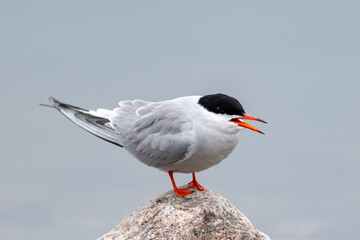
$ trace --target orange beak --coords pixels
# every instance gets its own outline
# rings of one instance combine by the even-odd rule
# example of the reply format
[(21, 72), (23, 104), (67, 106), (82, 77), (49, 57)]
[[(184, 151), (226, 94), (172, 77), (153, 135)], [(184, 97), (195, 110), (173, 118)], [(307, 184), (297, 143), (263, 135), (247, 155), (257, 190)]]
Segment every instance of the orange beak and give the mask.
[(253, 120), (262, 122), (267, 124), (267, 122), (256, 117), (246, 114), (245, 113), (243, 117), (234, 118), (229, 121), (236, 123), (234, 124), (236, 124), (241, 127), (247, 128), (254, 131), (258, 132), (265, 135), (266, 134), (251, 125), (242, 121), (242, 119), (247, 120)]

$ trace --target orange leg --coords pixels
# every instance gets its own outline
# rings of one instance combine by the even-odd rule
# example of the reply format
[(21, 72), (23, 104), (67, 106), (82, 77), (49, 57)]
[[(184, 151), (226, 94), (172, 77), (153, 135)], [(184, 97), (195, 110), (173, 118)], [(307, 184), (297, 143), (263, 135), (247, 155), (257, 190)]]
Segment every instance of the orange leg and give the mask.
[(193, 180), (189, 183), (189, 187), (195, 189), (199, 190), (200, 191), (206, 191), (205, 188), (204, 188), (197, 182), (194, 171), (192, 174), (193, 178)]
[(188, 195), (194, 193), (188, 188), (186, 188), (178, 189), (174, 180), (173, 176), (173, 172), (171, 171), (168, 172), (168, 173), (171, 179), (173, 185), (174, 191), (177, 196), (181, 198), (183, 198)]

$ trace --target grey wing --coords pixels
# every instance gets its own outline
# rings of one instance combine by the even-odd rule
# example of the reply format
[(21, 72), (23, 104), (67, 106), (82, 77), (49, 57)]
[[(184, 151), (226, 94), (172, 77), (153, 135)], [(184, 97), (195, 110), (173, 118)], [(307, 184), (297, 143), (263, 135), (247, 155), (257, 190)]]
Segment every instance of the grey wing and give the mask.
[(186, 116), (180, 112), (176, 112), (177, 107), (168, 102), (162, 102), (158, 103), (151, 103), (145, 106), (138, 108), (135, 113), (133, 112), (126, 117), (124, 111), (120, 108), (113, 111), (119, 113), (110, 119), (111, 123), (120, 136), (120, 143), (131, 153), (142, 162), (150, 166), (156, 167), (160, 167), (186, 159), (188, 156), (190, 147), (193, 145), (194, 135), (192, 129), (192, 124)]
[(63, 103), (51, 97), (49, 99), (52, 105), (57, 109), (64, 115), (76, 124), (87, 131), (100, 138), (104, 140), (119, 146), (122, 147), (122, 146), (118, 141), (118, 136), (115, 130), (110, 125), (110, 121), (108, 118), (113, 113), (109, 110), (103, 109), (98, 109), (97, 111), (93, 111), (78, 107)]

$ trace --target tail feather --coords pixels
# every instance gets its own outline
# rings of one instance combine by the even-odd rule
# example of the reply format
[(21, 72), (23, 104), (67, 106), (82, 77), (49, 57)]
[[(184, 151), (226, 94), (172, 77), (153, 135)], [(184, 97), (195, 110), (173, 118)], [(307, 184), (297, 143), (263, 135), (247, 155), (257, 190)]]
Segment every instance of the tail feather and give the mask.
[(118, 137), (114, 129), (110, 127), (110, 121), (108, 118), (100, 116), (93, 111), (63, 103), (59, 101), (54, 98), (50, 97), (49, 99), (50, 103), (64, 115), (69, 119), (82, 128), (94, 135), (104, 140), (119, 146), (122, 147), (122, 145), (118, 143)]

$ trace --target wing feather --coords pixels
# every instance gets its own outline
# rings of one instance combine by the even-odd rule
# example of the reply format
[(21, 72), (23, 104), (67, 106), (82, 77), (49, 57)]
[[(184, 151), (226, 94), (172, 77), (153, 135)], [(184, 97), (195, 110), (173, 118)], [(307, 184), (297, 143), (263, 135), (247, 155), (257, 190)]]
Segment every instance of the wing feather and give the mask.
[(184, 160), (190, 156), (189, 150), (194, 143), (194, 133), (192, 129), (192, 121), (188, 118), (186, 113), (183, 108), (173, 101), (167, 101), (154, 103), (141, 100), (125, 101), (119, 102), (119, 107), (112, 110), (100, 109), (93, 111), (63, 103), (53, 98), (49, 98), (52, 105), (73, 122), (96, 136), (126, 149), (138, 159), (142, 162), (150, 166), (162, 168), (164, 166), (180, 161)]
[(49, 100), (56, 109), (57, 109), (64, 115), (76, 124), (87, 131), (96, 136), (104, 140), (119, 146), (122, 147), (122, 145), (118, 143), (118, 138), (117, 134), (114, 129), (109, 125), (110, 121), (107, 117), (111, 116), (111, 111), (104, 109), (99, 109), (99, 111), (93, 111), (78, 107), (63, 103), (59, 101), (54, 98), (50, 97)]
[[(119, 133), (121, 145), (142, 162), (150, 166), (159, 167), (179, 161), (183, 160), (187, 157), (188, 151), (193, 142), (194, 137), (191, 123), (184, 113), (176, 112), (176, 109), (182, 109), (175, 106), (169, 100), (164, 102), (143, 104), (139, 105), (133, 104), (133, 108), (129, 107), (129, 102), (125, 103), (120, 102), (119, 107), (113, 111), (117, 114), (110, 118), (111, 123), (115, 126), (115, 130)], [(126, 116), (125, 111), (128, 115)]]

